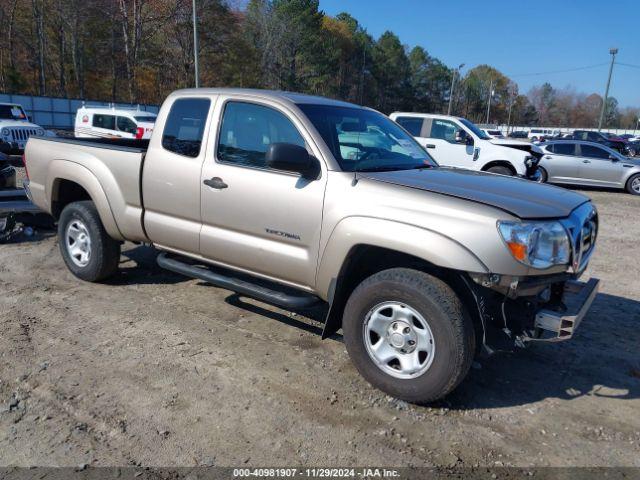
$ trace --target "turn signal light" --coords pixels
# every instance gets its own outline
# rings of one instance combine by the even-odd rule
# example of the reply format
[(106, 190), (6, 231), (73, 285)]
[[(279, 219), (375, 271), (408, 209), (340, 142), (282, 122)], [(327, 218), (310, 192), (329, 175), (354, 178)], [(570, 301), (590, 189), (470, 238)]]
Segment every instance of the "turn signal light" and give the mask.
[(527, 246), (523, 244), (514, 242), (507, 242), (508, 247), (512, 254), (516, 259), (520, 261), (524, 261), (526, 257), (527, 251)]

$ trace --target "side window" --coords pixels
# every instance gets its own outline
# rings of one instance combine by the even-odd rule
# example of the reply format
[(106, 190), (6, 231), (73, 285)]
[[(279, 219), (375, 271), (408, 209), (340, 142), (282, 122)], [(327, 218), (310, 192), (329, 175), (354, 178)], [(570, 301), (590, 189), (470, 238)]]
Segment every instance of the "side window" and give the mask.
[(306, 148), (304, 139), (290, 120), (282, 113), (272, 108), (249, 103), (232, 101), (227, 103), (224, 110), (217, 149), (217, 157), (220, 161), (262, 168), (266, 168), (265, 155), (270, 143), (292, 143)]
[(115, 130), (115, 116), (111, 115), (98, 114), (94, 114), (93, 119), (92, 126), (99, 128), (103, 128), (111, 130)]
[(605, 150), (601, 148), (595, 146), (589, 145), (581, 145), (582, 156), (592, 158), (604, 159), (608, 159), (610, 154)]
[(421, 136), (422, 127), (424, 122), (422, 118), (412, 117), (397, 117), (396, 122), (406, 129), (412, 136), (417, 137)]
[(455, 137), (456, 133), (459, 128), (456, 124), (450, 121), (445, 120), (433, 119), (430, 135), (430, 138), (439, 139), (445, 140), (451, 143), (455, 143)]
[(175, 101), (172, 106), (166, 121), (162, 139), (162, 146), (167, 150), (185, 156), (194, 158), (198, 156), (200, 152), (203, 135), (211, 100), (202, 98), (182, 98)]
[(573, 144), (556, 144), (555, 143), (553, 152), (556, 154), (561, 155), (568, 155), (572, 156), (575, 155), (575, 145)]
[(130, 118), (118, 116), (117, 119), (117, 130), (124, 132), (134, 134), (137, 132), (137, 126)]
[(591, 141), (599, 141), (600, 139), (599, 135), (593, 132), (588, 132), (587, 137), (588, 140)]

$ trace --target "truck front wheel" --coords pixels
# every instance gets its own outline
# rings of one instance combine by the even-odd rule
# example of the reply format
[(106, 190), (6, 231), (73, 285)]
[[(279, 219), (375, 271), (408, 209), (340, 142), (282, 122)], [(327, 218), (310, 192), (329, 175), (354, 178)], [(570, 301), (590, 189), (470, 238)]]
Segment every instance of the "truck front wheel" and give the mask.
[(59, 244), (62, 256), (69, 270), (77, 277), (85, 281), (94, 282), (105, 279), (117, 272), (120, 255), (120, 243), (109, 236), (105, 230), (94, 203), (90, 201), (77, 201), (69, 204), (63, 209), (58, 222), (58, 232)]
[(357, 369), (372, 385), (397, 398), (415, 403), (429, 403), (444, 397), (454, 389), (468, 373), (475, 350), (475, 336), (472, 323), (459, 298), (449, 286), (437, 278), (420, 271), (404, 268), (395, 268), (376, 273), (363, 281), (351, 294), (344, 311), (342, 328), (347, 349)]

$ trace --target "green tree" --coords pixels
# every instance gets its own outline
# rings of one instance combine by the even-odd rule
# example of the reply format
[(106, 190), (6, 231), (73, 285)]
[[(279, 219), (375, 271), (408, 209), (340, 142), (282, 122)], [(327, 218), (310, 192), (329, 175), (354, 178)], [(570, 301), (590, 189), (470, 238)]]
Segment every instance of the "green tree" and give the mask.
[(398, 37), (390, 31), (386, 31), (378, 40), (373, 48), (372, 57), (373, 61), (372, 72), (376, 84), (378, 97), (374, 107), (387, 113), (395, 110), (399, 110), (408, 105), (410, 97), (409, 62), (405, 50)]

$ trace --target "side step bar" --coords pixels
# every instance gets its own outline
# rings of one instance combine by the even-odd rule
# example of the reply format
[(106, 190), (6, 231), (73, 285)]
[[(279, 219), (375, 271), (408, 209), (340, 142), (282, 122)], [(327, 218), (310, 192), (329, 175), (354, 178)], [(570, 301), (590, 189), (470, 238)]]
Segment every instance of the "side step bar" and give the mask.
[[(216, 272), (205, 266), (190, 264), (169, 256), (165, 251), (157, 256), (157, 262), (160, 267), (184, 275), (202, 280), (221, 288), (229, 290), (290, 310), (302, 310), (310, 308), (321, 302), (319, 298), (311, 294), (303, 292), (288, 293), (284, 291), (276, 290), (231, 276), (230, 273)], [(282, 288), (293, 292), (293, 288), (286, 287)]]

